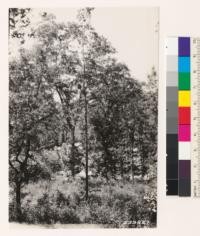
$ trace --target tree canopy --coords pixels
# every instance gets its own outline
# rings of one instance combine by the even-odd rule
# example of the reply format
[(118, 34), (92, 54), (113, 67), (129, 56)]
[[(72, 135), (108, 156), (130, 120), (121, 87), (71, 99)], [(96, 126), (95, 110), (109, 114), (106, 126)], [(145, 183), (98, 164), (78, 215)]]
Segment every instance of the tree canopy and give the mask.
[[(97, 178), (102, 178), (108, 183), (112, 180), (130, 180), (134, 183), (136, 179), (154, 181), (156, 176), (155, 170), (157, 149), (157, 73), (153, 68), (144, 84), (132, 77), (127, 66), (119, 61), (116, 56), (116, 51), (105, 37), (97, 33), (90, 23), (90, 18), (94, 8), (87, 8), (78, 10), (77, 22), (58, 23), (54, 17), (44, 12), (39, 23), (30, 29), (28, 37), (35, 41), (31, 48), (20, 47), (18, 58), (9, 58), (9, 148), (10, 184), (15, 187), (16, 197), (16, 211), (18, 221), (23, 220), (21, 206), (21, 191), (24, 186), (42, 179), (52, 180), (58, 171), (63, 171), (65, 176), (71, 181), (81, 176), (84, 180), (86, 201), (90, 194), (91, 186), (90, 179)], [(30, 9), (13, 9), (9, 10), (10, 40), (29, 40), (20, 29), (25, 27), (29, 27), (31, 20), (28, 16)], [(20, 23), (20, 28), (16, 27)]]

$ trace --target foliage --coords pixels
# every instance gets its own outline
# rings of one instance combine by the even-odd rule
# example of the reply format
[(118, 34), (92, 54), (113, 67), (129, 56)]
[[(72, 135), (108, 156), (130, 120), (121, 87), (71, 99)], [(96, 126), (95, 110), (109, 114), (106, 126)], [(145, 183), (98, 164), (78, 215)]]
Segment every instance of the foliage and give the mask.
[[(38, 223), (49, 224), (62, 223), (66, 224), (75, 223), (97, 224), (104, 225), (104, 227), (150, 227), (154, 227), (156, 222), (155, 218), (156, 212), (156, 195), (151, 191), (155, 191), (155, 187), (151, 188), (138, 183), (134, 185), (127, 182), (126, 183), (120, 182), (110, 181), (110, 185), (102, 184), (96, 185), (96, 180), (91, 180), (90, 185), (94, 185), (88, 201), (86, 202), (83, 198), (84, 187), (80, 181), (81, 180), (72, 181), (61, 181), (56, 180), (51, 182), (45, 181), (39, 181), (36, 183), (30, 184), (25, 187), (23, 191), (24, 196), (22, 204), (23, 219), (27, 223)], [(11, 221), (15, 219), (10, 215)], [(38, 188), (42, 191), (37, 191)]]
[[(79, 223), (104, 224), (108, 227), (141, 227), (154, 226), (156, 221), (156, 196), (155, 192), (156, 180), (157, 140), (157, 74), (154, 67), (148, 77), (146, 83), (139, 82), (132, 77), (127, 66), (116, 59), (115, 50), (107, 39), (97, 33), (90, 23), (93, 8), (80, 9), (77, 16), (78, 22), (58, 23), (54, 16), (44, 13), (37, 25), (31, 27), (31, 20), (28, 16), (29, 9), (12, 9), (10, 11), (10, 32), (11, 39), (17, 34), (24, 39), (22, 27), (26, 27), (32, 32), (33, 46), (28, 49), (20, 45), (18, 58), (10, 57), (9, 64), (9, 172), (9, 177), (11, 190), (10, 209), (10, 221), (24, 221), (28, 223), (42, 223), (46, 224), (61, 223)], [(21, 25), (17, 30), (17, 24)]]

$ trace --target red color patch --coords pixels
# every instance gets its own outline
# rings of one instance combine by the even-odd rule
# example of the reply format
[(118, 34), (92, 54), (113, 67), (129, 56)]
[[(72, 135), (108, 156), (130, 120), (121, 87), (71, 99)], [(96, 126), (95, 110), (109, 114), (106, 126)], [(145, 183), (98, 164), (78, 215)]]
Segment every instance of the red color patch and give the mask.
[(190, 112), (190, 107), (179, 107), (179, 112), (178, 116), (179, 124), (189, 124), (191, 123)]

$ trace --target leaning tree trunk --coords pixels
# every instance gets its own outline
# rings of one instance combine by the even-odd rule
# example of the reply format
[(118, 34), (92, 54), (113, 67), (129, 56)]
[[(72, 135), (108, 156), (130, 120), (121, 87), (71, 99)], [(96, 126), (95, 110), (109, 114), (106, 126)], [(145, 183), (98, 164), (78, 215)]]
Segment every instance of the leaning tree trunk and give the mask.
[(27, 183), (28, 181), (28, 173), (26, 167), (27, 169), (27, 164), (28, 160), (30, 157), (30, 152), (29, 154), (30, 148), (30, 143), (31, 145), (30, 137), (27, 133), (26, 135), (26, 140), (25, 151), (25, 157), (24, 161), (20, 164), (20, 172), (19, 170), (18, 175), (15, 180), (16, 202), (16, 214), (17, 220), (18, 222), (22, 222), (22, 218), (21, 201), (21, 191), (22, 183)]
[(22, 218), (21, 203), (21, 183), (20, 181), (16, 181), (15, 185), (16, 199), (15, 198), (16, 202), (16, 217), (18, 222), (22, 222)]

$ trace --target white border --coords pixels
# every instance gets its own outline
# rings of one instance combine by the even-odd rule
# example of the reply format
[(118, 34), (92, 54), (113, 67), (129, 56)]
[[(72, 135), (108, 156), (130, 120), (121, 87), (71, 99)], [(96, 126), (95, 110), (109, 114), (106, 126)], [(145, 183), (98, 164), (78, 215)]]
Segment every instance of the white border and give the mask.
[[(102, 235), (102, 233), (106, 235), (116, 234), (114, 236), (123, 235), (135, 235), (162, 236), (196, 235), (200, 234), (199, 224), (200, 204), (200, 199), (170, 197), (166, 197), (165, 193), (166, 171), (165, 167), (166, 157), (166, 151), (165, 153), (166, 144), (165, 140), (166, 130), (165, 124), (166, 116), (165, 82), (166, 78), (165, 68), (164, 41), (167, 36), (179, 36), (177, 35), (196, 37), (200, 36), (200, 29), (199, 25), (200, 19), (200, 1), (196, 0), (136, 0), (94, 0), (90, 1), (86, 0), (75, 0), (71, 1), (63, 0), (20, 0), (6, 1), (1, 1), (0, 13), (1, 39), (0, 48), (1, 75), (0, 79), (1, 83), (0, 90), (0, 142), (1, 146), (0, 151), (0, 184), (1, 188), (0, 195), (0, 229), (1, 235), (18, 235), (23, 236), (28, 234), (32, 236), (36, 234), (45, 236), (58, 235), (60, 236), (70, 234), (85, 236)], [(8, 76), (7, 63), (8, 59), (7, 52), (7, 11), (8, 7), (14, 7), (18, 6), (25, 7), (46, 7), (93, 6), (160, 6), (160, 43), (159, 64), (160, 68), (159, 101), (159, 136), (158, 159), (158, 215), (157, 228), (153, 229), (115, 229), (111, 230), (105, 229), (81, 229), (39, 230), (35, 229), (27, 230), (9, 230), (7, 222), (8, 191), (7, 184), (8, 174), (7, 176), (8, 164), (7, 158), (8, 154), (8, 128)]]

